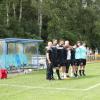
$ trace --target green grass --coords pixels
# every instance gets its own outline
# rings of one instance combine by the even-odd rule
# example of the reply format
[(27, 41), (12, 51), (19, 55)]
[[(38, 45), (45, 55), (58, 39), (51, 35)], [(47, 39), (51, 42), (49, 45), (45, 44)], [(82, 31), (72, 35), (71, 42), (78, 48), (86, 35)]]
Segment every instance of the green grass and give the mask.
[[(14, 76), (9, 78), (5, 80), (0, 80), (0, 100), (100, 100), (100, 85), (91, 89), (86, 91), (80, 89), (86, 89), (99, 83), (100, 83), (100, 63), (92, 63), (87, 65), (86, 70), (87, 76), (85, 77), (77, 78), (73, 78), (68, 80), (64, 80), (58, 81), (60, 80), (49, 81), (45, 80), (45, 72), (44, 70), (38, 71), (33, 72), (32, 74), (20, 75)], [(62, 89), (66, 88), (65, 89), (65, 90)], [(73, 90), (74, 88), (76, 90)], [(72, 90), (70, 90), (71, 88)], [(58, 89), (59, 88), (61, 89)]]

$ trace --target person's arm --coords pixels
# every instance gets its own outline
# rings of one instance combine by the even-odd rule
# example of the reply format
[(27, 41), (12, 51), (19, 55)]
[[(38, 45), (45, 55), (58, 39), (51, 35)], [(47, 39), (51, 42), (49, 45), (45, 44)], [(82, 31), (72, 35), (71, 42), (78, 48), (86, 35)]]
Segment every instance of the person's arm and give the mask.
[(51, 63), (49, 55), (49, 52), (46, 53), (47, 58), (49, 65)]

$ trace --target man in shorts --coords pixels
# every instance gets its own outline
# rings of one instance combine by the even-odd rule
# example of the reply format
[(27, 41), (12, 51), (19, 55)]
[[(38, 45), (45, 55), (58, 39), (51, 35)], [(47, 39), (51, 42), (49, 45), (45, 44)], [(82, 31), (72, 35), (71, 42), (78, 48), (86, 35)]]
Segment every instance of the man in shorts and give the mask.
[(52, 51), (53, 59), (52, 63), (53, 65), (53, 69), (55, 73), (55, 70), (59, 80), (61, 80), (60, 76), (59, 69), (57, 61), (57, 53), (58, 55), (57, 50), (57, 46), (58, 42), (57, 39), (53, 39)]
[(71, 77), (77, 77), (76, 71), (75, 58), (75, 53), (76, 45), (75, 45), (71, 47), (71, 62), (70, 62), (72, 67), (70, 68), (72, 68), (71, 71)]
[(81, 62), (80, 75), (82, 76), (86, 76), (85, 73), (85, 69), (86, 63), (87, 53), (86, 44), (84, 42), (80, 48), (81, 50)]
[(60, 40), (58, 45), (57, 48), (57, 62), (59, 69), (60, 67), (61, 75), (61, 79), (67, 78), (66, 77), (66, 58), (67, 54), (66, 56), (66, 50), (64, 46), (64, 40)]
[[(78, 76), (78, 67), (82, 65), (80, 64), (81, 58), (81, 48), (80, 50), (81, 43), (82, 42), (78, 41), (76, 46), (77, 46), (75, 50), (75, 60), (76, 72), (76, 76)], [(79, 74), (81, 77), (80, 71), (79, 69)]]
[(67, 54), (66, 59), (66, 78), (70, 77), (69, 76), (69, 69), (71, 62), (71, 47), (68, 40), (66, 42), (65, 40), (65, 45)]

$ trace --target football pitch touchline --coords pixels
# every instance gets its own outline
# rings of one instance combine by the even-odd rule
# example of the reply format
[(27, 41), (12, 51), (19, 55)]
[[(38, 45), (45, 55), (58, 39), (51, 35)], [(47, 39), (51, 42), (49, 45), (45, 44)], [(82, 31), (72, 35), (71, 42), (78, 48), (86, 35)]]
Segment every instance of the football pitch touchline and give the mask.
[(100, 83), (93, 85), (87, 88), (82, 89), (72, 88), (74, 89), (68, 88), (60, 88), (56, 87), (58, 88), (46, 87), (35, 87), (26, 85), (22, 85), (10, 84), (0, 84), (0, 86), (7, 86), (12, 87), (23, 88), (32, 89), (36, 89), (49, 90), (62, 90), (75, 91), (88, 91), (92, 89), (96, 88), (100, 86)]
[(62, 88), (57, 88), (45, 87), (36, 87), (25, 85), (21, 85), (9, 84), (0, 84), (0, 86), (6, 86), (19, 88), (25, 88), (32, 89), (36, 89), (49, 90), (68, 90), (72, 91), (77, 90), (81, 90), (81, 91), (85, 89), (74, 89)]
[(92, 86), (91, 86), (84, 90), (87, 91), (93, 89), (100, 86), (100, 83), (96, 84)]
[(18, 90), (17, 92), (11, 93), (7, 92), (9, 93), (2, 93), (4, 94), (0, 93), (0, 96), (13, 96), (17, 94), (19, 94), (23, 92), (30, 90), (28, 89), (24, 89), (22, 90)]

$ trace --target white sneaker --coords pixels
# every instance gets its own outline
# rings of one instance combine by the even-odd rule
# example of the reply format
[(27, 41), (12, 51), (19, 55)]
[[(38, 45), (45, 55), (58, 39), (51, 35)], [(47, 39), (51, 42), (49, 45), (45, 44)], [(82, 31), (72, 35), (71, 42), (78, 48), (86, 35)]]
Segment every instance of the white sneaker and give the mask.
[(74, 74), (72, 72), (70, 76), (73, 77), (74, 77)]

